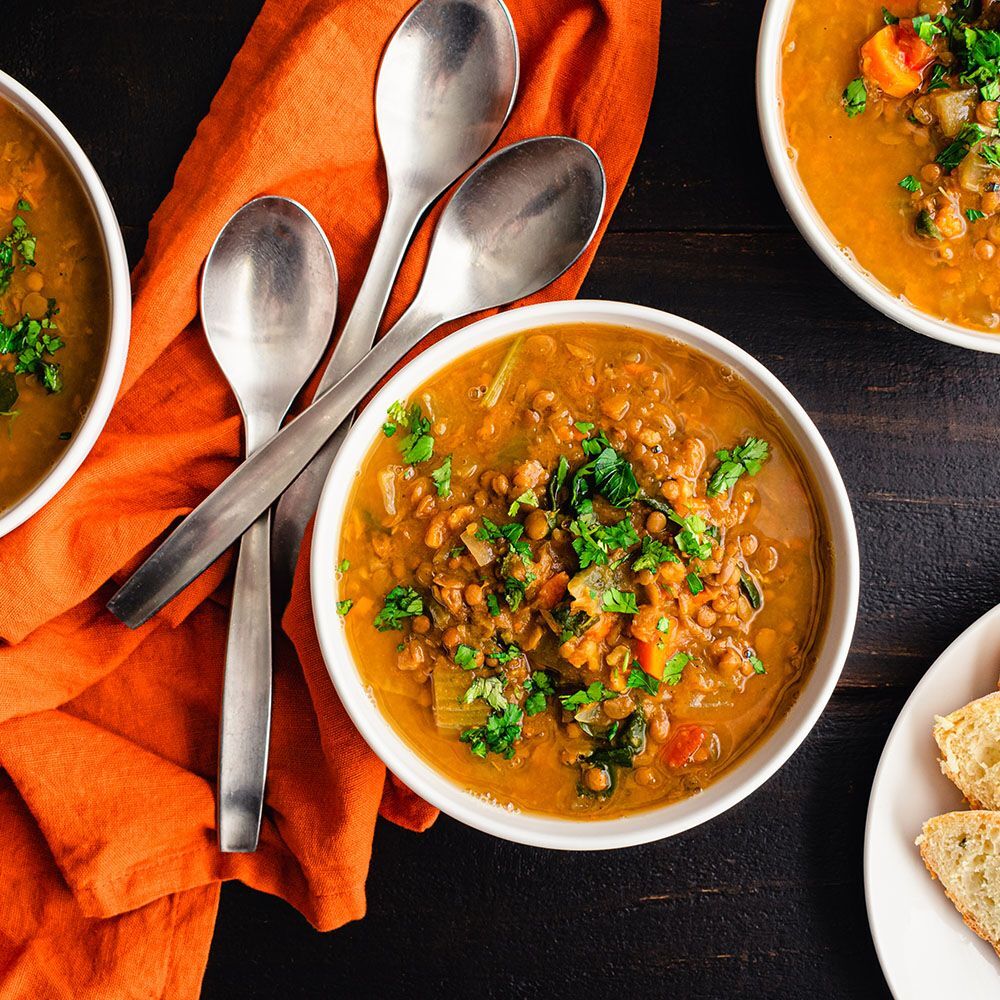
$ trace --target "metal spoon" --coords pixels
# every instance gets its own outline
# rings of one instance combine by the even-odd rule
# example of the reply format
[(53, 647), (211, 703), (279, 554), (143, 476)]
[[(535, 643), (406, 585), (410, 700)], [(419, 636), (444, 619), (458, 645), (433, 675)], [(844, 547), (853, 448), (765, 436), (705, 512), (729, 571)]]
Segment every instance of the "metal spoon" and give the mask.
[(565, 137), (544, 137), (511, 145), (486, 160), (463, 182), (447, 205), (434, 234), (425, 273), (415, 300), (395, 325), (360, 363), (240, 466), (159, 547), (113, 597), (107, 608), (130, 627), (137, 628), (217, 558), (261, 511), (266, 509), (309, 462), (374, 384), (429, 331), (449, 320), (522, 298), (551, 283), (578, 258), (594, 236), (603, 211), (606, 184), (599, 158), (588, 145)]
[[(495, 140), (514, 105), (519, 69), (517, 40), (509, 12), (500, 0), (421, 0), (399, 26), (384, 51), (376, 88), (376, 123), (385, 160), (389, 192), (386, 213), (367, 274), (321, 380), (317, 395), (337, 382), (370, 351), (394, 280), (419, 219), (440, 193), (474, 164)], [(340, 441), (321, 451), (280, 500), (275, 512), (272, 534), (275, 596), (288, 597), (304, 530), (314, 511)]]
[[(338, 277), (332, 250), (320, 226), (302, 206), (284, 197), (262, 197), (248, 203), (233, 215), (215, 241), (205, 264), (201, 287), (201, 313), (208, 342), (240, 405), (248, 456), (276, 434), (288, 409), (319, 361), (331, 335), (336, 311)], [(230, 615), (221, 714), (217, 811), (219, 846), (222, 852), (256, 850), (262, 811), (270, 726), (271, 684), (270, 514), (268, 510), (250, 523), (240, 543)]]

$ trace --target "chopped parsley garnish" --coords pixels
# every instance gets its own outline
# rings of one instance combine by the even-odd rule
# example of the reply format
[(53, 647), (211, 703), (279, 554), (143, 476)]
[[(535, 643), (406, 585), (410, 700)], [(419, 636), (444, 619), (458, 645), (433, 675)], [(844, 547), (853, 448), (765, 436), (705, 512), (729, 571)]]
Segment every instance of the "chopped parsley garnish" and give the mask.
[(572, 694), (560, 696), (560, 701), (564, 710), (573, 711), (584, 706), (618, 697), (617, 693), (608, 689), (599, 681), (595, 681), (586, 688), (578, 690)]
[(555, 474), (550, 479), (548, 488), (551, 511), (556, 511), (559, 507), (559, 495), (563, 488), (567, 476), (569, 472), (569, 464), (568, 459), (564, 456), (560, 456)]
[(547, 703), (547, 697), (555, 696), (555, 688), (550, 674), (545, 671), (535, 671), (524, 683), (524, 690), (527, 696), (524, 703), (524, 710), (528, 716), (534, 716), (545, 710)]
[(715, 453), (720, 464), (710, 478), (706, 490), (706, 496), (714, 497), (732, 488), (743, 474), (754, 476), (759, 472), (762, 464), (768, 457), (768, 443), (761, 439), (750, 437), (744, 443), (730, 450), (720, 450)]
[(584, 434), (588, 434), (593, 430), (595, 426), (592, 422), (581, 421), (576, 421), (574, 425), (577, 430)]
[(890, 12), (884, 5), (881, 10), (884, 23), (887, 25), (892, 25), (899, 22), (899, 18)]
[(943, 34), (943, 30), (939, 25), (941, 18), (932, 16), (925, 14), (915, 16), (912, 20), (912, 25), (921, 41), (930, 46), (937, 36)]
[(25, 199), (22, 198), (17, 201), (16, 207), (18, 211), (24, 211), (28, 212), (32, 211), (32, 205)]
[(683, 652), (678, 652), (668, 660), (665, 665), (662, 680), (670, 686), (676, 685), (682, 678), (684, 669), (693, 658), (690, 654)]
[(976, 209), (968, 208), (963, 211), (969, 222), (975, 222), (980, 220), (986, 218), (986, 213)]
[(489, 593), (486, 599), (489, 612), (491, 616), (495, 617), (499, 616), (500, 612), (499, 601), (497, 595), (494, 593)]
[(945, 172), (950, 172), (958, 166), (968, 153), (970, 146), (982, 139), (986, 134), (985, 130), (977, 124), (967, 123), (961, 129), (954, 140), (939, 153), (935, 160)]
[(353, 605), (353, 600), (349, 599), (337, 601), (336, 606), (337, 613), (342, 616), (347, 616)]
[(60, 365), (47, 359), (64, 346), (53, 318), (58, 312), (55, 299), (49, 299), (47, 312), (43, 318), (35, 320), (26, 315), (9, 327), (0, 319), (0, 354), (11, 354), (16, 356), (14, 373), (34, 375), (51, 394), (62, 390), (62, 380)]
[(704, 584), (696, 572), (691, 571), (687, 576), (686, 579), (687, 584), (692, 595), (696, 595), (700, 593), (704, 590)]
[(633, 666), (629, 673), (626, 684), (627, 688), (632, 689), (638, 689), (644, 691), (653, 696), (657, 695), (659, 688), (659, 680), (648, 674), (640, 668)]
[(480, 698), (492, 709), (499, 712), (505, 711), (509, 704), (503, 692), (504, 683), (500, 677), (493, 676), (491, 677), (481, 677), (473, 679), (462, 700), (466, 704), (470, 704)]
[(987, 164), (994, 167), (1000, 168), (1000, 145), (992, 144), (984, 144), (979, 147), (978, 153)]
[(475, 537), (482, 541), (497, 541), (506, 540), (511, 550), (515, 552), (524, 560), (531, 561), (531, 549), (527, 541), (522, 539), (524, 528), (520, 523), (512, 523), (505, 525), (498, 525), (488, 518), (484, 517)]
[(766, 669), (762, 661), (755, 655), (752, 654), (748, 656), (748, 660), (753, 668), (756, 674), (766, 674)]
[(525, 596), (527, 581), (523, 581), (513, 576), (508, 576), (503, 579), (505, 600), (512, 611), (516, 611), (521, 604)]
[(612, 587), (603, 592), (601, 606), (603, 611), (615, 613), (636, 614), (638, 610), (635, 594)]
[(454, 662), (463, 669), (474, 669), (476, 666), (476, 649), (461, 642), (457, 647), (454, 656)]
[(706, 541), (702, 536), (708, 532), (708, 525), (699, 515), (690, 515), (684, 518), (672, 511), (669, 516), (672, 521), (680, 527), (680, 531), (675, 535), (675, 542), (679, 551), (687, 557), (704, 560), (710, 558), (712, 551), (712, 543), (710, 539)]
[(898, 186), (911, 193), (917, 193), (922, 191), (920, 184), (913, 175), (907, 175), (898, 182)]
[(404, 461), (412, 465), (429, 459), (433, 456), (434, 439), (430, 434), (430, 421), (424, 416), (420, 404), (414, 403), (407, 409), (402, 402), (396, 401), (387, 410), (390, 421), (383, 425), (383, 433), (387, 436), (393, 436), (398, 426), (402, 425), (409, 431), (398, 443)]
[(859, 76), (850, 82), (842, 93), (842, 103), (849, 118), (855, 117), (865, 111), (867, 100), (867, 89), (863, 77)]
[(383, 608), (376, 616), (374, 620), (375, 627), (380, 631), (394, 630), (401, 628), (401, 623), (406, 619), (422, 614), (423, 610), (423, 603), (421, 595), (411, 588), (398, 585), (385, 595)]
[(530, 489), (525, 491), (516, 498), (509, 507), (508, 512), (508, 516), (516, 516), (521, 505), (529, 505), (535, 508), (539, 507), (539, 501), (534, 491)]
[(515, 752), (513, 744), (520, 738), (522, 730), (523, 712), (514, 704), (508, 704), (502, 712), (491, 714), (484, 725), (468, 729), (461, 733), (459, 739), (470, 745), (470, 751), (478, 757), (485, 758), (490, 751), (507, 759), (513, 758)]
[(595, 436), (586, 438), (581, 443), (581, 448), (587, 456), (592, 458), (597, 456), (604, 450), (610, 447), (610, 443), (603, 431), (599, 431)]
[(337, 566), (337, 570), (341, 573), (345, 573), (349, 569), (350, 565), (350, 561), (345, 558), (340, 561)]
[(593, 470), (595, 490), (615, 507), (623, 508), (628, 506), (638, 497), (639, 487), (631, 464), (611, 447), (606, 447), (595, 460)]
[(937, 62), (932, 68), (930, 79), (927, 88), (927, 93), (939, 89), (948, 89), (948, 84), (944, 77), (947, 75), (947, 68), (943, 65)]
[(569, 529), (575, 537), (571, 543), (580, 560), (580, 568), (584, 569), (593, 564), (604, 565), (608, 563), (608, 554), (613, 551), (627, 549), (636, 544), (639, 540), (631, 519), (627, 516), (612, 525), (605, 525), (598, 522), (588, 501), (579, 517), (569, 523)]
[(667, 546), (649, 535), (643, 537), (641, 550), (631, 567), (635, 573), (645, 569), (655, 572), (659, 565), (666, 562), (679, 562), (678, 556)]
[(502, 640), (498, 640), (495, 650), (489, 653), (488, 655), (502, 665), (510, 662), (518, 658), (522, 655), (519, 647), (515, 644), (504, 644)]
[(435, 484), (438, 496), (444, 498), (450, 497), (451, 493), (452, 456), (448, 455), (437, 469), (431, 472), (431, 479)]
[(669, 632), (670, 624), (669, 618), (665, 616), (661, 616), (658, 620), (656, 627), (661, 634), (666, 634)]

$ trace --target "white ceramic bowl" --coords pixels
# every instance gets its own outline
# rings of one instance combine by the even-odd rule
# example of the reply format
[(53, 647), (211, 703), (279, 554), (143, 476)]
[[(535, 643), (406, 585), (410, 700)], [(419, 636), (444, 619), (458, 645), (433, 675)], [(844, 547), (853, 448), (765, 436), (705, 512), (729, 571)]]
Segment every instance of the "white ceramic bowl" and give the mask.
[(115, 214), (107, 194), (87, 156), (59, 119), (35, 96), (9, 76), (0, 71), (0, 98), (11, 103), (47, 135), (70, 163), (88, 196), (98, 224), (110, 282), (110, 327), (108, 344), (96, 390), (86, 415), (65, 452), (28, 494), (0, 513), (0, 538), (22, 524), (53, 498), (78, 469), (94, 445), (112, 409), (123, 376), (130, 336), (131, 296), (129, 272), (125, 248)]
[(795, 0), (768, 0), (763, 16), (758, 46), (756, 76), (758, 115), (764, 150), (775, 183), (789, 213), (801, 233), (827, 267), (849, 288), (876, 309), (897, 322), (919, 333), (960, 347), (1000, 354), (1000, 334), (972, 330), (921, 311), (903, 298), (892, 293), (854, 259), (849, 250), (840, 245), (814, 207), (799, 177), (784, 128), (781, 89), (781, 52), (787, 23)]
[[(321, 498), (312, 547), (311, 584), (316, 627), (327, 667), (343, 704), (364, 738), (394, 774), (421, 796), (457, 820), (504, 839), (542, 847), (577, 850), (619, 848), (668, 837), (709, 820), (746, 797), (770, 777), (799, 746), (823, 710), (840, 675), (854, 629), (859, 587), (859, 563), (855, 528), (848, 497), (834, 461), (814, 424), (784, 386), (750, 355), (718, 335), (691, 322), (654, 309), (623, 303), (581, 300), (548, 303), (511, 310), (472, 324), (426, 350), (390, 379), (358, 419), (340, 450)], [(768, 401), (786, 425), (813, 474), (828, 517), (835, 556), (828, 627), (819, 647), (816, 664), (789, 712), (759, 747), (702, 792), (687, 800), (613, 820), (575, 821), (504, 809), (481, 800), (435, 770), (408, 747), (376, 708), (354, 663), (347, 644), (343, 622), (335, 610), (335, 567), (341, 527), (353, 480), (381, 428), (387, 407), (396, 399), (404, 399), (441, 368), (472, 349), (523, 330), (568, 323), (590, 323), (632, 327), (689, 345), (735, 370)]]

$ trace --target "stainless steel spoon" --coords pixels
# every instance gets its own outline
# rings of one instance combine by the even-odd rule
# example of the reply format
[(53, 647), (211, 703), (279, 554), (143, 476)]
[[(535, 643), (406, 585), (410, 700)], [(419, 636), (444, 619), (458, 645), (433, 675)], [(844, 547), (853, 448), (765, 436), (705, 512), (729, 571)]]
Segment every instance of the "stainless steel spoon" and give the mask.
[(565, 137), (547, 137), (523, 141), (502, 150), (484, 162), (463, 182), (447, 205), (435, 231), (424, 276), (417, 296), (398, 322), (353, 369), (241, 465), (159, 547), (113, 597), (107, 608), (130, 627), (137, 628), (217, 558), (261, 511), (265, 510), (303, 469), (376, 382), (429, 331), (449, 320), (522, 298), (551, 283), (578, 258), (594, 236), (603, 210), (606, 184), (599, 158), (588, 145)]
[[(287, 410), (320, 360), (332, 333), (339, 282), (332, 250), (321, 228), (304, 208), (290, 199), (268, 196), (251, 201), (234, 214), (218, 236), (206, 260), (201, 285), (201, 314), (209, 345), (238, 400), (243, 417), (246, 452), (252, 454), (277, 433)], [(271, 699), (270, 513), (259, 511), (241, 539), (232, 597), (221, 711), (217, 815), (219, 846), (225, 852), (256, 850), (262, 811), (269, 738)]]
[[(424, 0), (416, 5), (391, 37), (382, 59), (376, 89), (376, 122), (389, 182), (386, 213), (367, 273), (320, 383), (318, 394), (337, 382), (370, 351), (394, 280), (417, 223), (431, 203), (482, 156), (498, 135), (514, 104), (519, 70), (517, 40), (509, 12), (500, 0)], [(280, 598), (288, 596), (304, 529), (315, 510), (324, 481), (339, 446), (339, 440), (322, 450), (284, 495), (276, 508), (272, 533), (275, 594)]]

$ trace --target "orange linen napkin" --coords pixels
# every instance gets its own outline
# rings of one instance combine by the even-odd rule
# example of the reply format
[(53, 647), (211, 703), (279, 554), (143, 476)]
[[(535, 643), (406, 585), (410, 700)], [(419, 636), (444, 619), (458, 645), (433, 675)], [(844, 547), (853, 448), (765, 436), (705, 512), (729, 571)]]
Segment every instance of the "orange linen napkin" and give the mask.
[[(276, 651), (273, 726), (265, 817), (258, 854), (220, 856), (215, 842), (213, 798), (230, 558), (223, 559), (150, 623), (132, 633), (104, 610), (109, 597), (175, 518), (190, 511), (238, 462), (241, 447), (238, 409), (209, 353), (196, 317), (198, 272), (216, 233), (235, 209), (262, 192), (291, 196), (311, 208), (331, 238), (341, 270), (342, 322), (367, 265), (385, 202), (385, 183), (373, 122), (374, 81), (381, 49), (409, 6), (408, 0), (268, 0), (177, 172), (175, 185), (151, 223), (146, 255), (134, 274), (133, 341), (121, 394), (103, 437), (71, 484), (40, 514), (0, 544), (0, 885), (0, 996), (11, 998), (193, 997), (199, 992), (222, 880), (234, 878), (286, 899), (322, 930), (361, 916), (376, 815), (419, 831), (433, 822), (435, 812), (394, 780), (353, 729), (328, 680), (314, 636), (304, 557)], [(592, 143), (607, 168), (610, 213), (622, 192), (642, 135), (655, 75), (659, 12), (658, 0), (510, 0), (522, 57), (521, 95), (499, 144), (545, 133), (564, 133)], [(387, 319), (397, 316), (415, 291), (432, 225), (425, 223), (398, 282)], [(594, 250), (536, 299), (573, 297)]]

